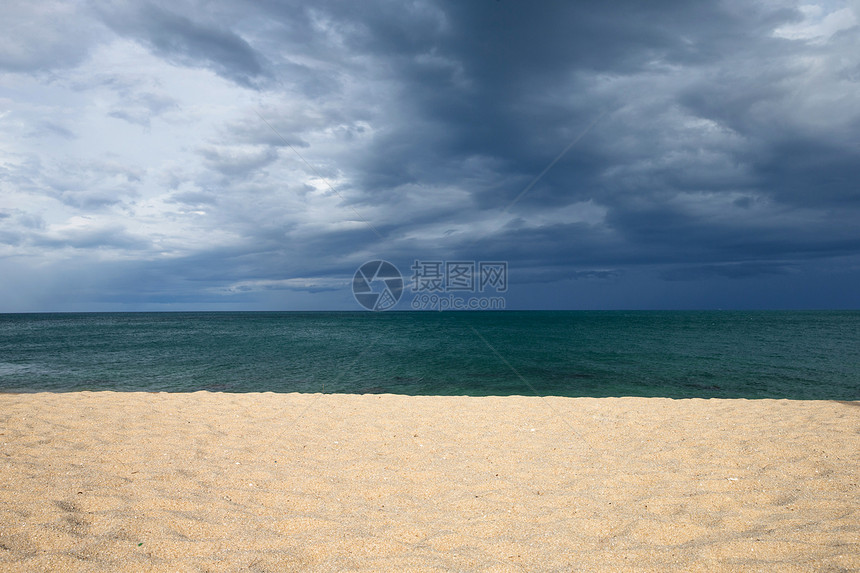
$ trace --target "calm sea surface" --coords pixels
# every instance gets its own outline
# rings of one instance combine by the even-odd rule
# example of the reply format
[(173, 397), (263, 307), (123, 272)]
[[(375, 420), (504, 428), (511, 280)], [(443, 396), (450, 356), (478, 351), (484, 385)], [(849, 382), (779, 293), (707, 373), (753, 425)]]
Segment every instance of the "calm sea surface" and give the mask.
[(392, 393), (446, 395), (493, 395), (630, 396), (817, 399), (860, 400), (860, 311), (748, 312), (506, 312), (178, 313), (0, 314), (0, 391), (65, 391), (86, 390), (171, 391)]

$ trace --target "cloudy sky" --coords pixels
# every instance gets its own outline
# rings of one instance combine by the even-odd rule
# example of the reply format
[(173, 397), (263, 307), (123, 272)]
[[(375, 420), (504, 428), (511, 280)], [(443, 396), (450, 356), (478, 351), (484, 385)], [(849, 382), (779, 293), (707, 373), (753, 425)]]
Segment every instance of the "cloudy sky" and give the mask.
[(0, 33), (0, 311), (267, 309), (359, 309), (349, 289), (356, 267), (374, 258), (392, 261), (408, 278), (414, 260), (508, 261), (507, 308), (860, 308), (860, 1), (809, 3), (773, 0), (710, 2), (524, 2), (515, 0), (295, 1), (4, 2)]

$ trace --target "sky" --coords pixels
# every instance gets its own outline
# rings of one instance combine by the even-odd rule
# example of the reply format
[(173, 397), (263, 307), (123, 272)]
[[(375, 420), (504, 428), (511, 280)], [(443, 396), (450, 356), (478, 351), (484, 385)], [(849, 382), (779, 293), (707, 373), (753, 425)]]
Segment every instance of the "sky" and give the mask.
[(681, 309), (860, 308), (860, 1), (807, 3), (786, 1), (524, 2), (511, 0), (317, 1), (4, 2), (0, 31), (0, 312), (227, 310), (362, 310), (352, 293), (354, 272), (367, 261), (388, 260), (402, 273), (406, 287), (397, 308), (408, 309), (416, 287), (414, 262), (505, 262), (507, 267), (506, 309)]

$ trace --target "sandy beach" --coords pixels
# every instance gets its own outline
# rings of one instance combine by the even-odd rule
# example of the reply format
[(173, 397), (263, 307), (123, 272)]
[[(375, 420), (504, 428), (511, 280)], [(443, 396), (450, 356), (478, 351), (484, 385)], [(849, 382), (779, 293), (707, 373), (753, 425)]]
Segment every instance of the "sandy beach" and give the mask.
[(410, 397), (393, 395), (89, 393), (0, 394), (0, 571), (616, 571), (852, 571), (860, 568), (860, 402), (490, 397)]

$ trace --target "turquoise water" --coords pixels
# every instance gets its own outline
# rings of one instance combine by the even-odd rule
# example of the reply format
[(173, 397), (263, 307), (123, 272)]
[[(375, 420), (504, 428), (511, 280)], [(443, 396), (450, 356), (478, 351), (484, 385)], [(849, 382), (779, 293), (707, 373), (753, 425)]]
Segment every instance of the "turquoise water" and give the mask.
[(391, 393), (445, 395), (509, 395), (715, 397), (860, 400), (860, 311), (676, 312), (507, 312), (178, 313), (0, 314), (0, 391), (71, 391), (75, 390), (277, 392)]

